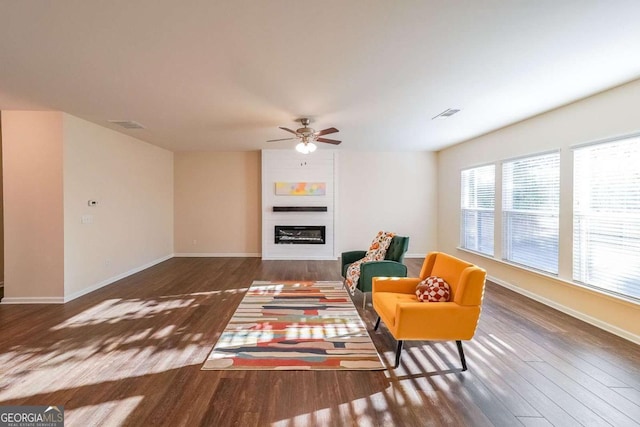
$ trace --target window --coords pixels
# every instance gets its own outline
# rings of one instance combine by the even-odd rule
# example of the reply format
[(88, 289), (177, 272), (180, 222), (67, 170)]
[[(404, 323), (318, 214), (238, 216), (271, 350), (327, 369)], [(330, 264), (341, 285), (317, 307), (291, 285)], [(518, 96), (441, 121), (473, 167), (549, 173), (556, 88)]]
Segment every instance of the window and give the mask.
[(560, 158), (559, 151), (535, 156), (507, 161), (503, 165), (503, 259), (554, 274), (558, 274), (558, 248), (559, 224), (558, 220), (559, 204), (559, 166)]
[(463, 170), (461, 174), (461, 247), (493, 256), (494, 252), (494, 217), (495, 195), (495, 164), (471, 169)]
[(573, 254), (573, 279), (586, 284), (627, 296), (640, 299), (640, 137), (636, 136), (611, 142), (597, 144), (576, 149), (574, 153), (574, 219)]

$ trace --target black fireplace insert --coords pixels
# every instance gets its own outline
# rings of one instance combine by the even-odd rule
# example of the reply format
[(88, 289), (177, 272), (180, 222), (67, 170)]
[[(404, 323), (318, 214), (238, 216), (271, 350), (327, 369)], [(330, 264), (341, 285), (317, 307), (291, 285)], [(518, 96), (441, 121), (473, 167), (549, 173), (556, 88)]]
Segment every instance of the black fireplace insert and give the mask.
[(325, 244), (325, 226), (289, 226), (275, 225), (275, 244)]

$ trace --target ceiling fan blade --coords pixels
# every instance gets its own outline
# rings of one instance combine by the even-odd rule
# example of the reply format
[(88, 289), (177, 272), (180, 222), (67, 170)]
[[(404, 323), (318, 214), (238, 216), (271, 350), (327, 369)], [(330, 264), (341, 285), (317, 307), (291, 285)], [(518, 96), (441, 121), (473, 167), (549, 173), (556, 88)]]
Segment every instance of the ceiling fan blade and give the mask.
[(298, 133), (293, 130), (283, 127), (278, 127), (281, 129), (291, 133), (295, 135), (298, 135), (296, 134)]
[(337, 145), (341, 144), (341, 141), (337, 140), (330, 139), (324, 138), (317, 138), (316, 141), (326, 143)]
[(320, 131), (315, 135), (320, 136), (321, 136), (338, 132), (340, 131), (334, 127), (332, 127)]
[(273, 142), (284, 141), (298, 139), (296, 138), (284, 138), (282, 139), (278, 139), (268, 140), (265, 142)]

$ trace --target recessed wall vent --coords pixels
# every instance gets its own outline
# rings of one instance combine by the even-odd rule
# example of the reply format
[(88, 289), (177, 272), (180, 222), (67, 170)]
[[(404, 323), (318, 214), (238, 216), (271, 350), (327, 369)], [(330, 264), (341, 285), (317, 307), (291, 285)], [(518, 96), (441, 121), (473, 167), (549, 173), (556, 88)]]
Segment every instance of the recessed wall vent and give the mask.
[(108, 120), (109, 123), (115, 124), (124, 128), (129, 129), (144, 129), (144, 126), (137, 122), (129, 120)]
[(459, 112), (461, 110), (459, 109), (455, 109), (449, 108), (437, 115), (432, 118), (432, 120), (438, 118), (446, 118), (451, 116)]

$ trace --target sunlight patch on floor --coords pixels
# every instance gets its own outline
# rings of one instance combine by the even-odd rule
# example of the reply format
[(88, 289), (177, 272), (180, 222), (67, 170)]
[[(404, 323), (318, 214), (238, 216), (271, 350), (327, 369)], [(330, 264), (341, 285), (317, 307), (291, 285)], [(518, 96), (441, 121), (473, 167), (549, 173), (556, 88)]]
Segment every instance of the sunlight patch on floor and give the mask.
[(186, 294), (180, 294), (164, 295), (160, 298), (178, 298), (199, 297), (203, 297), (201, 296), (207, 297), (216, 296), (226, 294), (239, 294), (244, 293), (250, 288), (239, 288), (222, 290), (210, 291), (195, 292)]
[[(513, 347), (501, 339), (501, 338), (494, 334), (489, 334), (490, 337), (505, 348), (513, 353), (517, 352), (516, 351)], [(502, 352), (503, 354), (505, 353), (503, 352)]]
[[(35, 368), (13, 371), (9, 370), (4, 372), (0, 381), (0, 401), (29, 397), (35, 394), (43, 394), (68, 389), (72, 389), (121, 380), (130, 380), (147, 375), (158, 374), (171, 370), (201, 364), (203, 359), (193, 360), (193, 353), (200, 352), (205, 355), (209, 347), (191, 344), (183, 348), (158, 350), (153, 347), (123, 351), (114, 351), (107, 355), (91, 356), (92, 350), (86, 348), (78, 349), (67, 355), (58, 355), (55, 360), (46, 354), (41, 354), (29, 361), (29, 365)], [(43, 383), (43, 378), (49, 379)]]
[(482, 363), (489, 363), (489, 359), (495, 358), (495, 355), (487, 348), (482, 344), (482, 340), (479, 336), (478, 338), (474, 339), (472, 346), (467, 346), (467, 349), (473, 353), (473, 360), (478, 361)]
[(353, 323), (345, 323), (347, 324), (337, 323), (314, 326), (309, 326), (302, 323), (295, 323), (286, 326), (286, 338), (294, 340), (297, 339), (328, 339), (348, 335), (352, 336), (362, 330), (361, 325)]
[(386, 402), (387, 396), (381, 392), (369, 397), (365, 397), (341, 404), (337, 407), (329, 408), (323, 408), (315, 411), (276, 421), (271, 423), (271, 427), (306, 427), (310, 426), (319, 427), (341, 425), (354, 425), (354, 419), (356, 426), (361, 427), (376, 426), (380, 425), (378, 421), (367, 415), (368, 409), (375, 403), (376, 412), (383, 421), (388, 417), (388, 422), (382, 425), (392, 425), (390, 417), (385, 414), (388, 406)]
[(256, 324), (253, 330), (242, 329), (244, 326), (236, 328), (237, 330), (228, 329), (224, 332), (216, 345), (217, 348), (225, 348), (246, 345), (253, 345), (260, 343), (271, 342), (277, 334), (284, 331), (285, 339), (290, 340), (310, 339), (317, 340), (333, 339), (343, 337), (365, 336), (366, 332), (363, 332), (361, 325), (357, 323), (335, 323), (313, 326), (303, 323), (297, 322), (285, 325), (284, 329), (274, 330), (272, 325), (268, 321), (260, 324)]
[[(136, 378), (194, 365), (200, 365), (210, 350), (211, 342), (202, 342), (204, 335), (202, 331), (186, 328), (184, 324), (168, 320), (179, 310), (182, 318), (187, 317), (203, 303), (221, 293), (201, 292), (177, 297), (160, 296), (149, 298), (107, 299), (65, 320), (41, 334), (42, 338), (27, 345), (12, 346), (0, 354), (0, 366), (2, 370), (0, 377), (0, 401), (40, 395), (61, 390), (85, 387), (97, 384)], [(238, 293), (237, 288), (227, 293)]]
[(75, 316), (51, 328), (53, 330), (60, 330), (66, 328), (73, 328), (90, 325), (96, 325), (104, 323), (108, 323), (113, 324), (119, 322), (130, 320), (134, 320), (159, 314), (164, 311), (186, 308), (194, 303), (195, 298), (183, 299), (171, 299), (163, 300), (160, 298), (156, 299), (139, 300), (135, 299), (131, 300), (114, 299), (106, 300)]
[(74, 426), (94, 426), (98, 425), (105, 426), (115, 426), (124, 425), (127, 418), (135, 409), (139, 404), (143, 400), (144, 396), (134, 396), (124, 399), (106, 402), (96, 405), (90, 405), (72, 409), (65, 409), (65, 426), (69, 427)]
[[(487, 351), (488, 354), (499, 355), (505, 355), (505, 353), (504, 349), (497, 344), (493, 342), (489, 339), (484, 337), (478, 337), (480, 338), (476, 341), (480, 341), (483, 343), (488, 347), (490, 347)], [(494, 339), (494, 336), (490, 338)], [(501, 344), (499, 341), (497, 343)]]
[(285, 286), (281, 284), (273, 284), (271, 285), (253, 285), (250, 289), (252, 295), (277, 295)]
[(328, 424), (318, 424), (315, 420), (313, 414), (309, 413), (310, 414), (304, 414), (288, 419), (278, 421), (271, 424), (271, 426), (276, 427), (300, 427), (315, 426), (319, 426), (330, 425)]

